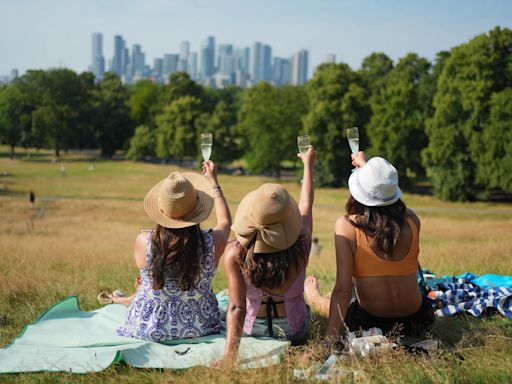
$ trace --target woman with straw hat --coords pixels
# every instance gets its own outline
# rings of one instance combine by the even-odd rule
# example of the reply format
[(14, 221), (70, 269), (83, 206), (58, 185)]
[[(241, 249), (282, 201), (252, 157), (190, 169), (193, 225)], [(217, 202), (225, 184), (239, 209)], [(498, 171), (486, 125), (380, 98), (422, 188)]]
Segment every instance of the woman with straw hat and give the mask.
[[(343, 324), (343, 329), (351, 331), (378, 327), (385, 333), (396, 331), (404, 335), (421, 335), (434, 321), (433, 309), (427, 300), (421, 296), (417, 280), (419, 244), (420, 220), (413, 211), (407, 208), (401, 199), (397, 170), (391, 164), (381, 157), (372, 158), (367, 163), (363, 151), (351, 156), (357, 169), (349, 178), (350, 195), (346, 205), (346, 215), (337, 219), (335, 226), (335, 243), (337, 264), (336, 283), (330, 299), (320, 295), (318, 283), (315, 277), (307, 277), (305, 290), (308, 301), (322, 313), (329, 314), (326, 336), (331, 339), (336, 339)], [(351, 303), (353, 284), (355, 288), (356, 300)]]
[[(118, 335), (154, 341), (199, 337), (220, 332), (221, 326), (218, 304), (211, 287), (211, 282), (230, 233), (231, 215), (222, 191), (218, 183), (215, 164), (211, 161), (204, 161), (203, 166), (204, 174), (174, 172), (151, 188), (144, 200), (144, 210), (155, 223), (154, 230), (141, 232), (135, 242), (135, 262), (140, 271), (141, 283), (137, 293), (129, 298), (113, 298), (114, 302), (130, 304), (125, 322), (117, 331)], [(217, 224), (213, 230), (201, 230), (199, 224), (208, 218), (215, 204)]]
[(313, 165), (317, 155), (311, 146), (306, 153), (297, 155), (302, 159), (304, 166), (303, 184), (298, 205), (284, 187), (277, 184), (265, 184), (245, 196), (239, 204), (232, 228), (237, 240), (230, 242), (226, 249), (224, 264), (228, 283), (229, 301), (226, 318), (227, 328), (225, 354), (222, 363), (232, 364), (236, 359), (238, 346), (242, 333), (255, 336), (267, 336), (291, 340), (293, 345), (304, 342), (308, 332), (310, 317), (309, 308), (305, 303), (303, 295), (305, 273), (311, 245), (312, 221), (312, 207), (314, 195), (313, 182)]

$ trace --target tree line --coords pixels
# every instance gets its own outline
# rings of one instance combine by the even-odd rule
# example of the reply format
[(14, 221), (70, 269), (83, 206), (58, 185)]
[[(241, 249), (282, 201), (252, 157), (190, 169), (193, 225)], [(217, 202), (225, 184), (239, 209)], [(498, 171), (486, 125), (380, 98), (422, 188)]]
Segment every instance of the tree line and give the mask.
[(247, 89), (233, 87), (220, 90), (202, 87), (180, 72), (172, 74), (166, 86), (146, 80), (125, 87), (116, 75), (108, 73), (101, 82), (95, 84), (93, 74), (86, 72), (79, 74), (67, 69), (37, 70), (29, 71), (10, 85), (0, 88), (0, 139), (11, 147), (11, 157), (18, 145), (54, 149), (57, 157), (61, 150), (73, 148), (100, 148), (102, 156), (111, 157), (118, 149), (124, 149), (127, 157), (136, 160), (152, 157), (182, 160), (187, 157), (198, 157), (200, 153), (198, 139), (200, 132), (212, 132), (214, 136), (213, 159), (224, 165), (239, 159), (244, 160), (250, 172), (273, 171), (278, 176), (284, 162), (294, 163), (297, 151), (296, 136), (309, 133), (312, 142), (319, 150), (316, 181), (321, 186), (340, 186), (345, 184), (351, 167), (349, 162), (350, 152), (346, 139), (346, 127), (360, 127), (361, 147), (370, 154), (384, 156), (398, 168), (402, 185), (407, 189), (415, 179), (430, 179), (437, 197), (449, 200), (469, 200), (486, 197), (494, 188), (512, 194), (512, 30), (498, 27), (448, 51), (439, 52), (433, 63), (411, 52), (394, 63), (385, 53), (373, 53), (364, 59), (360, 69), (354, 70), (344, 63), (321, 64), (304, 87), (289, 86), (275, 87), (263, 82)]

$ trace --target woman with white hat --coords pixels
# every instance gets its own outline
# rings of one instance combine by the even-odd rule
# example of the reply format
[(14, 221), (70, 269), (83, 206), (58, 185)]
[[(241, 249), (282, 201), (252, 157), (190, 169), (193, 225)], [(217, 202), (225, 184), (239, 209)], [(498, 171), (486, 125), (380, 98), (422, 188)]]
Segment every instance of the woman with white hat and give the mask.
[[(203, 174), (173, 172), (150, 189), (144, 200), (144, 210), (156, 224), (152, 231), (142, 231), (137, 238), (134, 252), (136, 264), (140, 271), (141, 283), (136, 294), (130, 298), (113, 298), (115, 302), (130, 304), (125, 322), (116, 332), (122, 336), (155, 341), (198, 337), (220, 332), (221, 326), (218, 304), (211, 287), (211, 282), (230, 233), (231, 215), (222, 191), (218, 183), (215, 163), (206, 160), (203, 164)], [(199, 224), (208, 218), (215, 204), (217, 224), (213, 230), (201, 230)]]
[(311, 245), (312, 221), (312, 206), (314, 197), (313, 180), (313, 165), (317, 155), (311, 146), (306, 153), (297, 155), (302, 159), (304, 166), (303, 182), (298, 205), (284, 187), (277, 184), (265, 184), (245, 196), (238, 206), (232, 229), (236, 236), (236, 241), (230, 242), (226, 248), (224, 263), (227, 278), (229, 295), (229, 303), (227, 311), (227, 328), (225, 352), (223, 363), (231, 364), (236, 361), (238, 346), (242, 333), (255, 336), (266, 336), (291, 340), (293, 345), (304, 342), (309, 329), (310, 313), (303, 297), (305, 273)]
[[(421, 296), (417, 280), (419, 244), (420, 220), (412, 210), (406, 208), (401, 199), (397, 170), (391, 164), (381, 157), (375, 157), (366, 162), (364, 152), (352, 156), (354, 166), (358, 168), (349, 178), (350, 196), (346, 204), (346, 215), (337, 219), (335, 226), (335, 243), (337, 264), (336, 283), (330, 299), (320, 295), (318, 283), (315, 277), (307, 277), (305, 291), (309, 302), (321, 312), (330, 314), (325, 336), (333, 339), (338, 337), (341, 326), (350, 331), (375, 327), (381, 328), (384, 333), (394, 330), (406, 335), (419, 335), (434, 322), (433, 309), (426, 299)], [(357, 299), (351, 303), (354, 285)]]

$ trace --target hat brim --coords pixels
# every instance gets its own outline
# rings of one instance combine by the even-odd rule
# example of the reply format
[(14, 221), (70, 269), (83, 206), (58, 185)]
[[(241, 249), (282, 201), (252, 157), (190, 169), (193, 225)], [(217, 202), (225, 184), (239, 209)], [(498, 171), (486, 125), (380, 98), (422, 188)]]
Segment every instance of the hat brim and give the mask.
[(279, 252), (289, 248), (297, 241), (301, 231), (301, 214), (298, 205), (291, 195), (289, 196), (290, 202), (290, 213), (286, 221), (279, 223), (283, 226), (285, 234), (285, 241), (286, 247), (283, 249), (276, 248), (266, 244), (258, 233), (249, 237), (240, 235), (240, 233), (245, 233), (247, 228), (253, 225), (254, 221), (250, 213), (251, 207), (259, 203), (257, 200), (257, 191), (256, 190), (247, 194), (240, 202), (236, 212), (233, 224), (231, 228), (241, 245), (247, 248), (255, 236), (254, 247), (254, 253), (258, 253), (263, 254)]
[(349, 189), (352, 196), (355, 200), (364, 205), (369, 206), (375, 207), (388, 206), (393, 204), (397, 202), (401, 196), (401, 189), (397, 186), (396, 194), (388, 199), (383, 200), (372, 197), (365, 194), (363, 190), (359, 181), (359, 175), (360, 169), (355, 170), (349, 178), (348, 183)]
[(144, 209), (150, 218), (158, 224), (166, 228), (184, 228), (196, 225), (206, 220), (210, 215), (212, 211), (214, 202), (212, 195), (212, 188), (205, 175), (194, 173), (186, 172), (181, 174), (189, 180), (196, 190), (197, 194), (197, 201), (196, 205), (192, 211), (180, 219), (174, 219), (167, 216), (160, 212), (158, 206), (159, 188), (166, 179), (164, 179), (151, 188), (144, 198)]

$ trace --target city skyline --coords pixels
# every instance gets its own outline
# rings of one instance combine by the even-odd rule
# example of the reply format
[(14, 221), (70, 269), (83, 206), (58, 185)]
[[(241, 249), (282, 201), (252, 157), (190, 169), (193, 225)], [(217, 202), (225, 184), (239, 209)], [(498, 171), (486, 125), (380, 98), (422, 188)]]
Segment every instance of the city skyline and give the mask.
[(339, 60), (356, 69), (360, 67), (362, 59), (373, 52), (382, 51), (395, 60), (412, 51), (432, 61), (437, 52), (462, 44), (478, 34), (487, 32), (496, 26), (511, 27), (512, 1), (492, 0), (488, 2), (454, 0), (450, 2), (435, 0), (422, 4), (399, 0), (383, 3), (372, 0), (349, 0), (343, 1), (321, 0), (314, 2), (303, 0), (275, 2), (263, 0), (255, 4), (244, 1), (222, 0), (154, 0), (127, 2), (113, 0), (106, 2), (98, 0), (53, 0), (50, 8), (46, 2), (35, 0), (16, 2), (0, 0), (0, 7), (3, 17), (0, 27), (0, 51), (2, 55), (0, 62), (0, 75), (7, 75), (16, 67), (21, 75), (28, 68), (68, 67), (78, 72), (87, 70), (90, 64), (90, 35), (99, 30), (109, 37), (103, 42), (105, 57), (112, 57), (110, 37), (120, 33), (131, 44), (140, 44), (144, 49), (147, 61), (159, 57), (161, 52), (177, 52), (181, 41), (190, 41), (189, 51), (199, 53), (204, 36), (214, 35), (220, 44), (229, 43), (235, 46), (251, 46), (256, 41), (264, 42), (282, 57), (289, 57), (302, 49), (307, 49), (310, 55), (309, 77), (317, 65), (325, 60), (327, 54), (335, 54)]
[[(149, 79), (162, 84), (168, 82), (169, 76), (179, 71), (186, 72), (194, 80), (206, 86), (220, 88), (230, 85), (235, 85), (245, 88), (264, 80), (277, 86), (289, 84), (294, 85), (304, 85), (308, 79), (309, 67), (309, 52), (303, 49), (288, 57), (280, 57), (272, 54), (272, 46), (259, 42), (255, 42), (252, 47), (244, 46), (235, 46), (229, 43), (216, 44), (215, 36), (208, 36), (202, 43), (198, 52), (190, 52), (190, 42), (184, 40), (179, 44), (179, 53), (164, 53), (152, 60), (146, 60), (146, 55), (141, 44), (134, 44), (129, 48), (129, 42), (120, 35), (114, 35), (113, 40), (113, 56), (108, 60), (103, 53), (103, 34), (95, 31), (92, 35), (92, 46), (89, 70), (95, 75), (96, 81), (101, 81), (107, 71), (117, 74), (125, 84), (131, 84), (142, 79)], [(327, 57), (327, 61), (335, 61), (335, 55), (331, 54)], [(198, 56), (200, 60), (198, 67), (197, 63)]]

